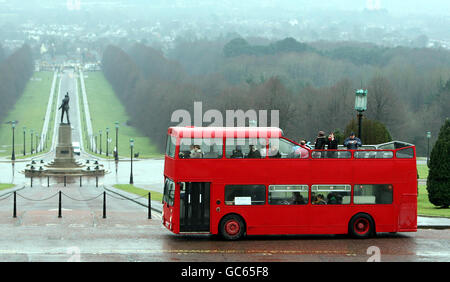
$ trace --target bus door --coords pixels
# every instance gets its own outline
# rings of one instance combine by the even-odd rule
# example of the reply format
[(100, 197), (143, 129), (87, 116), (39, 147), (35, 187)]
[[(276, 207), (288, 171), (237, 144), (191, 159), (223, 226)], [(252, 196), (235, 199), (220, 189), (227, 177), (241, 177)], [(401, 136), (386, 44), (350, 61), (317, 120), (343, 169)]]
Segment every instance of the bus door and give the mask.
[(182, 182), (180, 185), (180, 232), (210, 232), (210, 183), (204, 182)]

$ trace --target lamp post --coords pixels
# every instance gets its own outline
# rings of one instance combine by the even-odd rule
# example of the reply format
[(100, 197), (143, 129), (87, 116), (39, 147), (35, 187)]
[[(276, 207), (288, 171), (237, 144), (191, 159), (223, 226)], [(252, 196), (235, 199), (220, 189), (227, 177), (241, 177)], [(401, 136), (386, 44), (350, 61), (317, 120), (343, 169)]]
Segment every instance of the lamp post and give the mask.
[(426, 136), (428, 141), (427, 156), (427, 165), (429, 168), (429, 154), (430, 144), (431, 132), (428, 131), (426, 134)]
[(35, 150), (37, 154), (38, 152), (38, 133), (35, 134), (36, 139)]
[(100, 143), (100, 156), (102, 153), (102, 130), (99, 130), (100, 141), (99, 145)]
[(11, 160), (14, 161), (15, 159), (15, 121), (12, 121), (12, 151)]
[(97, 154), (98, 153), (97, 146), (98, 142), (97, 144), (97, 136), (99, 135), (95, 134), (95, 153)]
[(34, 132), (32, 128), (31, 131), (31, 135), (30, 136), (31, 144), (30, 149), (31, 147), (30, 151), (31, 153), (29, 154), (33, 154), (33, 140)]
[(116, 146), (115, 157), (115, 161), (118, 161), (118, 138), (119, 122), (117, 121), (115, 122), (116, 134)]
[(25, 157), (26, 153), (26, 145), (25, 147), (26, 139), (26, 127), (23, 127), (23, 144), (24, 142), (23, 147), (23, 154)]
[(109, 128), (106, 128), (106, 157), (110, 156), (109, 155), (109, 145), (108, 147), (109, 139)]
[(130, 180), (130, 184), (133, 184), (133, 154), (134, 140), (132, 139), (130, 139), (130, 143), (131, 157), (131, 165)]
[(355, 109), (358, 113), (358, 138), (362, 140), (362, 118), (363, 114), (362, 113), (367, 110), (367, 90), (359, 89), (355, 91)]

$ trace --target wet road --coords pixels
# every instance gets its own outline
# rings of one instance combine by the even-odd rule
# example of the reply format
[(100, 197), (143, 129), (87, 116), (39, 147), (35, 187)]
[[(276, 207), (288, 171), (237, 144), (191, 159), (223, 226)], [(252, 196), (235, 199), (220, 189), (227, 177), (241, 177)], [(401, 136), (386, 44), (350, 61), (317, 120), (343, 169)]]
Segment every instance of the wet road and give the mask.
[[(251, 236), (241, 241), (233, 242), (223, 241), (214, 236), (204, 236), (196, 235), (184, 236), (172, 234), (162, 226), (160, 216), (154, 213), (151, 220), (147, 219), (147, 209), (126, 200), (120, 200), (107, 195), (107, 219), (102, 218), (103, 190), (99, 188), (73, 186), (59, 189), (39, 187), (26, 189), (18, 192), (17, 201), (17, 218), (12, 218), (13, 197), (0, 201), (0, 228), (2, 235), (0, 242), (0, 261), (66, 261), (70, 260), (91, 261), (145, 261), (222, 262), (243, 261), (247, 262), (356, 261), (363, 262), (372, 259), (383, 261), (450, 261), (450, 232), (446, 230), (420, 230), (416, 233), (381, 234), (376, 238), (364, 240), (357, 240), (341, 236)], [(58, 218), (58, 190), (63, 191), (62, 202), (62, 218)], [(51, 198), (44, 201), (30, 201), (47, 198)]]
[[(450, 230), (420, 230), (416, 233), (382, 234), (375, 238), (366, 240), (356, 240), (341, 236), (253, 236), (237, 242), (229, 242), (223, 241), (214, 236), (188, 236), (174, 235), (161, 226), (160, 214), (153, 213), (153, 219), (147, 219), (147, 209), (132, 202), (120, 199), (115, 195), (107, 195), (107, 219), (102, 218), (103, 196), (103, 188), (95, 188), (95, 179), (83, 179), (83, 187), (78, 187), (78, 178), (65, 188), (55, 179), (51, 179), (49, 189), (47, 185), (47, 179), (34, 179), (34, 188), (27, 188), (20, 191), (17, 197), (17, 218), (13, 218), (13, 197), (0, 198), (0, 228), (2, 235), (0, 242), (0, 261), (129, 261), (236, 262), (347, 261), (365, 261), (369, 260), (392, 261), (450, 261)], [(154, 190), (162, 192), (164, 160), (140, 160), (133, 163), (135, 184), (150, 187)], [(130, 161), (101, 161), (109, 173), (98, 180), (100, 184), (128, 183), (130, 174)], [(0, 183), (30, 184), (30, 180), (20, 173), (28, 162), (17, 162), (13, 165), (6, 162), (0, 162)], [(76, 89), (75, 74), (68, 72), (61, 77), (61, 88), (57, 103), (60, 104), (64, 92), (75, 93)], [(77, 123), (78, 107), (75, 97), (71, 97), (71, 109), (70, 116), (74, 131), (74, 141), (79, 133), (79, 123)], [(64, 193), (62, 199), (62, 218), (58, 218), (58, 194), (60, 190)], [(48, 161), (54, 157), (48, 154), (43, 160)], [(60, 121), (60, 111), (56, 119)]]

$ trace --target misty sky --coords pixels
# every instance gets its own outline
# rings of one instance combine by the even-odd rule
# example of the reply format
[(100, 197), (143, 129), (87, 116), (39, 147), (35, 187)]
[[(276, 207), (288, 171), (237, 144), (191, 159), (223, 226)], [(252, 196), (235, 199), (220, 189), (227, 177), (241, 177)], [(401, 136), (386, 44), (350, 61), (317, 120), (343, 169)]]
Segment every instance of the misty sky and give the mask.
[[(285, 9), (304, 10), (316, 9), (345, 10), (361, 10), (368, 7), (377, 7), (386, 9), (392, 14), (404, 15), (411, 14), (421, 14), (450, 15), (450, 1), (446, 0), (325, 0), (321, 1), (313, 0), (248, 0), (244, 1), (240, 0), (79, 0), (81, 3), (81, 8), (87, 9), (89, 7), (104, 6), (111, 2), (116, 3), (118, 2), (133, 6), (141, 6), (162, 5), (166, 6), (179, 5), (199, 6), (203, 8), (214, 7), (236, 9), (243, 8), (248, 9), (252, 6), (259, 7), (277, 7)], [(58, 2), (65, 6), (68, 1), (78, 1), (76, 0), (0, 0), (0, 4), (12, 4), (19, 8), (45, 8), (48, 2), (53, 4)]]

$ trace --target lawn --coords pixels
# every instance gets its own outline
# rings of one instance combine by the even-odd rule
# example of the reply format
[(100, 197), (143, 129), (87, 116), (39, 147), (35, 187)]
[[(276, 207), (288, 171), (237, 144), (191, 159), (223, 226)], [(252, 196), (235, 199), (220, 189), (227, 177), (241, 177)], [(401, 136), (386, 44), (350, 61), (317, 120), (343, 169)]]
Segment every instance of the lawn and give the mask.
[[(26, 126), (25, 141), (25, 148), (27, 155), (29, 155), (31, 144), (30, 137), (31, 133), (29, 129), (33, 129), (34, 133), (41, 133), (43, 125), (53, 78), (53, 72), (35, 72), (32, 78), (28, 83), (23, 94), (19, 99), (14, 107), (10, 111), (4, 120), (0, 123), (0, 156), (10, 156), (12, 149), (12, 133), (11, 124), (6, 122), (13, 120), (17, 121), (15, 132), (15, 154), (17, 158), (23, 155), (24, 135), (23, 130)], [(33, 147), (35, 146), (36, 138), (34, 134), (33, 141)]]
[(152, 200), (161, 202), (162, 200), (163, 194), (158, 192), (152, 191), (150, 191), (133, 186), (135, 185), (127, 184), (116, 184), (112, 186), (115, 188), (120, 189), (127, 192), (135, 194), (139, 196), (146, 196), (143, 198), (147, 198), (148, 200), (148, 193), (151, 192), (151, 196)]
[[(129, 118), (126, 112), (125, 108), (115, 94), (111, 86), (105, 78), (102, 72), (85, 72), (85, 83), (88, 101), (92, 121), (93, 133), (99, 135), (99, 130), (102, 130), (102, 151), (105, 155), (106, 143), (106, 128), (109, 128), (109, 138), (111, 141), (109, 145), (109, 151), (112, 152), (115, 146), (116, 141), (115, 134), (116, 136), (115, 121), (119, 121), (119, 136), (118, 140), (119, 146), (119, 156), (129, 158), (130, 156), (130, 139), (134, 139), (134, 152), (139, 154), (140, 158), (162, 157), (156, 146), (152, 144), (149, 138), (145, 136), (137, 129), (126, 124)], [(98, 142), (100, 142), (100, 137), (98, 136)]]
[(419, 165), (421, 164), (417, 165), (418, 175), (419, 173), (419, 179), (427, 179), (428, 175), (429, 167), (428, 169), (427, 165)]
[(427, 188), (426, 190), (426, 185), (419, 185), (418, 205), (417, 208), (418, 215), (433, 216), (446, 217), (450, 217), (450, 208), (443, 209), (435, 206), (429, 202)]
[(9, 189), (15, 186), (15, 184), (0, 184), (0, 191), (2, 190)]

